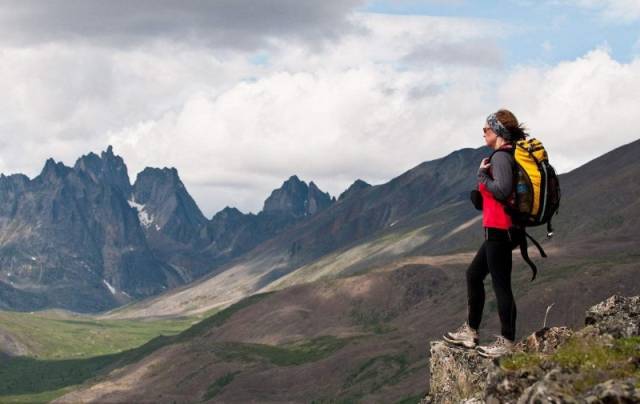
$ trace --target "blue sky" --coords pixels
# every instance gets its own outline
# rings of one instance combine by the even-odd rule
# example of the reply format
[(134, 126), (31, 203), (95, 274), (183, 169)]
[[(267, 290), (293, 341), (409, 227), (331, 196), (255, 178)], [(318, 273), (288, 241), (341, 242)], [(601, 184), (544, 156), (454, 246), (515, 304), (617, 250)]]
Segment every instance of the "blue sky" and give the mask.
[(564, 60), (573, 60), (594, 48), (604, 46), (610, 49), (612, 57), (621, 62), (629, 62), (635, 54), (640, 53), (640, 21), (636, 20), (627, 21), (603, 16), (603, 7), (581, 7), (569, 1), (494, 1), (408, 1), (373, 1), (362, 7), (363, 11), (387, 14), (422, 15), (489, 19), (509, 24), (512, 30), (507, 37), (502, 39), (505, 53), (505, 60), (508, 65), (523, 64), (555, 64)]

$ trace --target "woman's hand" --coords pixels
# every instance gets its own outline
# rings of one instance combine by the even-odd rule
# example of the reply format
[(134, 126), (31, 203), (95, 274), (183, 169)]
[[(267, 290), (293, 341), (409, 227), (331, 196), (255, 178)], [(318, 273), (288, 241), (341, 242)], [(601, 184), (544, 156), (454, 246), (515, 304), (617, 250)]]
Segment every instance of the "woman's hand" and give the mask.
[(487, 171), (488, 169), (491, 165), (488, 158), (484, 158), (481, 162), (479, 169), (482, 171)]

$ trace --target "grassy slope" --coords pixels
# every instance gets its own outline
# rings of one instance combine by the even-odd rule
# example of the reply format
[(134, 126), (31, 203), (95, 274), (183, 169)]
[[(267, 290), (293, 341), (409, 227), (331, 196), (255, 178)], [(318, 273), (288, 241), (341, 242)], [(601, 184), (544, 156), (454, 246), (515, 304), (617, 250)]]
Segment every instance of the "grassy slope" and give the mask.
[[(213, 330), (228, 328), (229, 323), (242, 322), (242, 315), (238, 318), (235, 314), (245, 307), (259, 308), (263, 295), (254, 295), (210, 317), (177, 335), (155, 339), (138, 348), (116, 354), (66, 360), (11, 359), (8, 364), (0, 364), (0, 380), (4, 381), (0, 395), (0, 402), (25, 401), (46, 401), (68, 392), (72, 388), (98, 376), (98, 381), (108, 371), (141, 361), (160, 348), (178, 344), (196, 350), (206, 364), (220, 363), (206, 372), (193, 369), (179, 374), (189, 382), (219, 367), (219, 372), (209, 380), (203, 398), (214, 400), (243, 389), (243, 384), (256, 388), (254, 378), (272, 377), (283, 372), (297, 372), (289, 369), (313, 369), (304, 366), (318, 362), (317, 368), (336, 361), (349, 367), (324, 394), (313, 394), (310, 398), (318, 402), (331, 402), (337, 398), (351, 403), (368, 397), (402, 399), (412, 402), (425, 392), (424, 376), (427, 364), (421, 345), (430, 329), (444, 328), (423, 317), (417, 329), (423, 330), (415, 335), (413, 320), (404, 319), (410, 312), (395, 312), (372, 302), (354, 306), (345, 312), (349, 323), (358, 324), (366, 334), (354, 339), (324, 334), (321, 338), (306, 335), (295, 342), (276, 345), (244, 342), (227, 342), (223, 339), (205, 337)], [(632, 253), (610, 255), (600, 253), (593, 257), (557, 257), (541, 267), (538, 282), (529, 283), (529, 271), (518, 260), (514, 272), (514, 286), (521, 296), (523, 329), (537, 328), (526, 325), (529, 310), (525, 307), (535, 303), (527, 302), (535, 297), (536, 312), (545, 310), (547, 300), (557, 301), (557, 307), (570, 307), (556, 299), (566, 293), (553, 293), (556, 287), (597, 275), (600, 279), (617, 267), (633, 265), (636, 257)], [(247, 322), (254, 328), (275, 321), (276, 317), (267, 317), (267, 313), (287, 313), (271, 309), (256, 318), (261, 320)], [(495, 329), (495, 304), (492, 293), (488, 292), (487, 319)], [(71, 326), (69, 318), (60, 318), (57, 327)], [(129, 323), (133, 332), (144, 326), (135, 321)], [(329, 282), (336, 285), (327, 288), (333, 291), (343, 280), (336, 279)], [(418, 286), (426, 283), (408, 279), (401, 281)], [(450, 290), (446, 297), (462, 303), (462, 294), (454, 299)], [(150, 380), (146, 388), (160, 388)], [(118, 320), (104, 322), (116, 324), (129, 322)], [(442, 302), (430, 307), (443, 309)], [(418, 310), (426, 314), (432, 311), (426, 308)], [(368, 354), (354, 354), (360, 348)], [(37, 319), (45, 324), (53, 319)], [(400, 343), (400, 336), (411, 344)], [(406, 273), (419, 273), (427, 269), (417, 270)], [(70, 328), (67, 335), (71, 338), (74, 334)], [(555, 320), (566, 324), (567, 318)], [(78, 318), (78, 322), (87, 322), (86, 318)], [(398, 395), (397, 391), (404, 391), (404, 397)], [(567, 302), (576, 298), (569, 295)], [(233, 368), (223, 363), (236, 364)], [(321, 315), (321, 310), (311, 316)], [(383, 351), (378, 346), (388, 346)]]
[(160, 336), (174, 335), (188, 328), (197, 319), (187, 318), (148, 321), (116, 320), (97, 320), (88, 316), (75, 316), (52, 312), (23, 313), (0, 311), (0, 327), (28, 347), (33, 356), (10, 358), (0, 361), (0, 402), (46, 402), (71, 390), (73, 386), (93, 377), (114, 363), (132, 355), (132, 350)]
[(0, 311), (0, 327), (9, 332), (28, 348), (35, 358), (46, 359), (59, 359), (86, 358), (118, 352), (140, 345), (159, 335), (170, 335), (175, 334), (189, 327), (195, 320), (191, 318), (184, 318), (148, 321), (116, 320), (97, 320), (87, 316), (75, 316), (46, 312), (39, 312), (29, 313)]

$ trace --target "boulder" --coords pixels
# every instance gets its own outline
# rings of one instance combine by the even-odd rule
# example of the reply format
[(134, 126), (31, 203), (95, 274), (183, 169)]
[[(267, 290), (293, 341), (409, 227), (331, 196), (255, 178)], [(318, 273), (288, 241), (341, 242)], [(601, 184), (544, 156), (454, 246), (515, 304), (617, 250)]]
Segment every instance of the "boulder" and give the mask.
[(553, 352), (570, 337), (575, 333), (567, 327), (547, 327), (535, 332), (516, 344), (516, 350), (531, 353), (538, 353), (549, 354)]
[[(512, 362), (497, 359), (493, 360), (481, 357), (476, 351), (452, 346), (442, 341), (431, 342), (431, 381), (429, 394), (422, 403), (508, 404), (585, 403), (640, 403), (640, 355), (631, 354), (628, 359), (616, 363), (624, 372), (613, 372), (610, 368), (594, 369), (565, 364), (553, 356), (570, 338), (594, 344), (595, 349), (615, 349), (616, 339), (640, 336), (640, 296), (624, 297), (615, 295), (587, 310), (585, 321), (587, 326), (575, 332), (567, 327), (546, 327), (533, 333), (516, 344)], [(596, 386), (590, 387), (592, 378)]]
[(609, 334), (616, 338), (636, 336), (640, 336), (640, 296), (630, 297), (625, 297), (614, 295), (606, 300), (590, 308), (586, 311), (585, 324), (593, 326), (601, 333)]
[(640, 403), (640, 388), (634, 387), (634, 380), (609, 380), (596, 386), (586, 395), (584, 403), (585, 402), (589, 404), (612, 403)]
[(491, 360), (480, 356), (476, 351), (452, 346), (442, 341), (433, 341), (431, 345), (431, 365), (430, 402), (447, 404), (452, 403), (459, 403), (465, 400), (482, 398), (486, 382), (488, 370)]

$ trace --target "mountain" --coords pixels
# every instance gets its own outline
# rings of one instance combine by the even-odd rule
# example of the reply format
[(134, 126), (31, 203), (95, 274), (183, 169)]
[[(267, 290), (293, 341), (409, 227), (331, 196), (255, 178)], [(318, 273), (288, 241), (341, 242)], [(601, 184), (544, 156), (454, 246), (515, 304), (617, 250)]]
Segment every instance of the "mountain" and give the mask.
[[(479, 222), (461, 221), (449, 212), (474, 210), (459, 194), (459, 199), (442, 197), (442, 203), (414, 219), (419, 224), (396, 230), (397, 225), (384, 228), (373, 240), (365, 238), (341, 253), (349, 256), (351, 265), (378, 253), (378, 258), (357, 276), (344, 271), (310, 282), (308, 277), (266, 294), (255, 294), (206, 319), (174, 340), (157, 341), (162, 345), (137, 361), (64, 397), (62, 401), (87, 400), (126, 402), (145, 400), (208, 401), (307, 401), (418, 402), (428, 389), (427, 342), (462, 323), (466, 309), (465, 270), (475, 251), (470, 249), (437, 255), (420, 253), (431, 241), (443, 245), (451, 238), (469, 232), (474, 248), (483, 240)], [(632, 158), (640, 142), (635, 142), (613, 151), (561, 177), (564, 207), (556, 221), (557, 238), (547, 243), (548, 262), (541, 262), (537, 281), (529, 282), (530, 275), (524, 262), (514, 260), (513, 284), (518, 304), (518, 335), (527, 335), (539, 329), (551, 304), (547, 325), (582, 326), (585, 309), (613, 294), (627, 295), (636, 294), (640, 273), (637, 269), (638, 239), (628, 240), (626, 220), (635, 220), (635, 210), (621, 209), (613, 203), (580, 208), (579, 214), (590, 232), (574, 231), (569, 225), (578, 219), (562, 216), (596, 190), (611, 194), (636, 195), (640, 186), (637, 181), (623, 181), (640, 174), (640, 164)], [(496, 303), (492, 293), (488, 293), (481, 342), (487, 342), (499, 329)], [(379, 195), (388, 195), (392, 185), (398, 193), (413, 182), (411, 171), (387, 184)], [(339, 202), (311, 220), (294, 226), (299, 232), (324, 220), (323, 215), (338, 215)], [(240, 274), (241, 261), (220, 275), (181, 291), (183, 297), (230, 271), (236, 278)], [(330, 254), (308, 264), (319, 271), (341, 259), (339, 254)], [(458, 156), (447, 156), (451, 161), (431, 162), (422, 166), (453, 168)], [(403, 234), (412, 234), (408, 239), (417, 243), (396, 255)], [(605, 228), (596, 225), (607, 215), (623, 217)], [(175, 293), (162, 296), (164, 305), (175, 306)], [(475, 169), (476, 156), (470, 152), (468, 170)], [(454, 226), (455, 233), (448, 238), (437, 235)], [(384, 210), (384, 196), (370, 205)], [(451, 195), (456, 195), (455, 181), (447, 186)], [(436, 178), (436, 174), (423, 172), (423, 178)], [(147, 306), (147, 314), (159, 314)], [(364, 248), (360, 255), (353, 252), (358, 248)], [(628, 201), (627, 206), (634, 207), (636, 201)], [(376, 186), (360, 192), (373, 192)], [(229, 276), (226, 285), (234, 286)]]
[(32, 180), (23, 174), (0, 175), (0, 309), (33, 310), (56, 307), (82, 312), (102, 311), (182, 285), (210, 273), (233, 258), (249, 250), (292, 224), (316, 214), (334, 202), (312, 182), (308, 185), (293, 175), (265, 201), (265, 209), (257, 215), (243, 214), (237, 210), (224, 210), (209, 220), (204, 216), (180, 179), (176, 168), (144, 168), (131, 186), (125, 162), (109, 146), (106, 151), (81, 156), (72, 168), (48, 158), (41, 173)]
[(338, 200), (341, 200), (345, 198), (355, 194), (360, 190), (365, 189), (370, 187), (371, 185), (362, 180), (358, 179), (344, 191), (344, 192), (340, 194)]
[[(0, 296), (0, 307), (19, 308), (67, 307), (83, 311), (103, 310), (129, 300), (154, 294), (173, 283), (173, 271), (155, 258), (149, 249), (135, 211), (127, 204), (124, 192), (128, 191), (126, 169), (119, 158), (115, 158), (109, 149), (102, 157), (92, 154), (81, 157), (73, 169), (49, 158), (40, 174), (31, 181), (24, 175), (0, 176), (0, 281), (3, 285)], [(29, 297), (16, 299), (21, 294)]]
[(127, 198), (127, 203), (136, 211), (148, 245), (155, 257), (172, 268), (179, 276), (179, 284), (190, 282), (208, 272), (212, 267), (212, 254), (205, 250), (206, 244), (205, 234), (208, 221), (187, 191), (175, 168), (153, 168), (147, 167), (137, 175), (131, 194)]
[(303, 216), (310, 216), (327, 207), (332, 204), (332, 199), (328, 193), (323, 192), (311, 181), (309, 185), (302, 181), (295, 175), (289, 178), (279, 189), (273, 191), (269, 197), (265, 200), (262, 212), (266, 215), (273, 214), (279, 214), (295, 218), (299, 218)]
[(306, 219), (329, 207), (335, 200), (331, 198), (329, 194), (320, 190), (312, 180), (308, 185), (294, 175), (287, 180), (265, 200), (263, 209), (257, 214), (244, 214), (235, 208), (227, 207), (214, 215), (207, 225), (206, 234), (208, 243), (207, 250), (214, 253), (216, 263), (220, 264), (249, 251), (256, 246), (273, 237), (289, 226)]
[[(293, 285), (389, 268), (406, 259), (411, 262), (415, 256), (436, 257), (476, 250), (482, 237), (481, 217), (468, 200), (468, 193), (475, 185), (477, 162), (490, 153), (487, 148), (459, 150), (439, 159), (423, 163), (384, 184), (364, 188), (351, 197), (343, 198), (308, 220), (297, 223), (218, 269), (216, 273), (188, 286), (133, 305), (108, 315), (127, 317), (154, 315), (174, 315), (203, 312), (216, 307), (222, 307), (253, 293), (277, 290)], [(586, 243), (591, 251), (607, 255), (618, 253), (625, 254), (636, 245), (640, 186), (637, 181), (640, 164), (633, 158), (640, 150), (640, 140), (618, 148), (559, 178), (563, 194), (559, 215), (554, 218), (556, 234), (552, 240), (545, 240), (544, 229), (530, 229), (551, 255), (557, 252), (560, 244), (563, 251), (581, 255)], [(546, 263), (532, 250), (531, 255), (542, 271)], [(440, 262), (448, 259), (428, 258), (425, 262)]]
[(75, 171), (84, 173), (95, 183), (103, 183), (108, 184), (119, 190), (123, 195), (127, 195), (131, 194), (132, 189), (129, 178), (127, 168), (122, 158), (113, 154), (113, 146), (108, 146), (107, 150), (102, 152), (100, 156), (92, 152), (78, 159), (74, 166)]
[[(202, 281), (165, 293), (119, 312), (134, 316), (180, 315), (205, 308), (227, 306), (176, 337), (160, 337), (139, 348), (113, 358), (94, 358), (107, 365), (96, 377), (62, 398), (60, 402), (98, 401), (121, 402), (155, 401), (266, 402), (418, 402), (428, 389), (428, 341), (463, 323), (466, 309), (465, 271), (483, 237), (476, 213), (466, 199), (466, 191), (456, 192), (456, 185), (442, 181), (452, 196), (413, 217), (397, 213), (392, 222), (344, 247), (310, 261), (264, 285), (265, 287), (290, 279), (267, 293), (253, 293), (257, 280), (265, 280), (264, 274), (290, 262), (291, 249), (268, 255), (278, 244), (273, 241), (323, 222), (354, 195), (285, 230), (248, 253), (238, 257), (223, 271)], [(514, 258), (513, 287), (518, 306), (518, 337), (536, 331), (545, 321), (548, 326), (564, 325), (575, 327), (583, 324), (585, 309), (613, 294), (636, 295), (640, 274), (637, 270), (638, 239), (624, 224), (635, 211), (609, 209), (606, 204), (581, 211), (581, 220), (592, 225), (590, 233), (574, 232), (563, 223), (577, 223), (570, 217), (557, 216), (557, 236), (545, 244), (550, 259), (543, 261), (534, 256), (540, 267), (537, 280), (531, 283), (527, 265)], [(640, 175), (640, 163), (623, 157), (638, 146), (638, 141), (615, 150), (562, 177), (564, 208), (578, 204), (588, 188), (610, 193), (622, 185), (620, 179)], [(480, 342), (487, 342), (500, 330), (494, 294), (488, 292)], [(411, 170), (396, 180), (360, 192), (367, 193), (393, 182), (399, 194), (412, 184)], [(454, 170), (460, 152), (423, 165)], [(603, 217), (620, 214), (622, 219), (605, 228), (596, 225)], [(635, 194), (640, 184), (631, 180), (620, 192)], [(477, 164), (475, 150), (467, 155), (472, 178)], [(600, 179), (596, 174), (606, 170), (613, 161), (625, 161)], [(358, 202), (384, 211), (384, 196), (375, 202)], [(431, 243), (443, 246), (438, 254), (429, 253)], [(44, 370), (63, 364), (56, 362), (42, 365)], [(226, 208), (228, 215), (239, 219), (238, 213)], [(422, 178), (434, 177), (433, 172), (425, 170)], [(96, 362), (88, 361), (78, 365), (95, 366)], [(34, 371), (33, 379), (36, 386), (39, 374)]]
[[(175, 169), (146, 168), (129, 187), (125, 163), (108, 148), (106, 152), (81, 157), (72, 169), (49, 159), (40, 175), (32, 180), (21, 174), (0, 177), (0, 263), (4, 264), (0, 277), (0, 307), (28, 309), (59, 306), (80, 311), (101, 311), (184, 285), (172, 292), (127, 308), (132, 316), (137, 307), (144, 307), (144, 313), (177, 314), (186, 310), (205, 310), (229, 304), (255, 292), (273, 290), (318, 279), (360, 273), (410, 255), (434, 255), (471, 250), (478, 244), (480, 215), (468, 202), (468, 191), (474, 187), (477, 162), (490, 153), (487, 148), (458, 150), (444, 157), (421, 164), (386, 183), (373, 186), (357, 181), (337, 199), (293, 175), (265, 200), (263, 210), (255, 216), (227, 207), (207, 221), (187, 192)], [(560, 177), (563, 191), (561, 213), (556, 219), (556, 240), (568, 243), (599, 234), (605, 239), (632, 239), (638, 218), (638, 191), (633, 157), (640, 147), (636, 141)], [(54, 218), (34, 231), (42, 216)], [(75, 290), (73, 302), (68, 300), (69, 290)], [(614, 169), (615, 180), (604, 175)], [(44, 284), (46, 293), (35, 292)]]
[(177, 243), (188, 244), (197, 241), (200, 237), (200, 232), (205, 225), (207, 221), (181, 181), (175, 168), (165, 168), (161, 169), (148, 167), (138, 174), (133, 187), (129, 204), (137, 210), (142, 224), (149, 233), (158, 232)]
[[(396, 403), (401, 401), (418, 402), (429, 388), (428, 341), (440, 338), (443, 332), (457, 327), (463, 322), (466, 308), (465, 269), (472, 257), (471, 253), (451, 255), (447, 261), (419, 263), (429, 257), (413, 256), (414, 263), (399, 262), (384, 269), (359, 275), (296, 285), (270, 293), (253, 295), (207, 318), (175, 338), (159, 338), (128, 354), (132, 359), (108, 368), (108, 374), (83, 384), (79, 389), (61, 398), (58, 402), (173, 402), (373, 402)], [(518, 336), (526, 336), (542, 327), (546, 308), (555, 302), (546, 323), (550, 326), (567, 325), (573, 327), (583, 325), (585, 309), (613, 294), (629, 295), (636, 292), (640, 276), (636, 258), (629, 254), (612, 259), (585, 252), (579, 260), (570, 253), (558, 253), (533, 284), (529, 282), (529, 273), (520, 264), (514, 267), (513, 281), (518, 307)], [(487, 343), (500, 331), (495, 299), (488, 289), (481, 343)]]
[(554, 219), (560, 239), (592, 239), (595, 233), (606, 239), (633, 239), (637, 237), (640, 224), (640, 180), (638, 176), (638, 157), (640, 153), (640, 139), (615, 149), (560, 177), (560, 184), (563, 192), (559, 215)]
[[(316, 279), (334, 269), (341, 274), (354, 273), (372, 264), (379, 265), (402, 254), (407, 254), (423, 245), (446, 246), (451, 250), (472, 242), (474, 237), (459, 231), (460, 226), (469, 226), (477, 220), (478, 214), (467, 201), (469, 191), (474, 188), (477, 162), (489, 154), (488, 148), (459, 150), (439, 159), (423, 163), (384, 184), (361, 188), (350, 197), (342, 198), (306, 219), (292, 224), (250, 250), (216, 269), (214, 273), (186, 287), (128, 307), (123, 311), (110, 314), (116, 316), (176, 315), (189, 310), (200, 312), (236, 301), (252, 293)], [(292, 177), (265, 202), (265, 208), (258, 216), (268, 216), (294, 204), (274, 201), (296, 201), (296, 196), (305, 194), (296, 177)], [(303, 273), (300, 279), (289, 282), (291, 278)], [(300, 215), (304, 211), (292, 209)], [(289, 196), (283, 198), (286, 189)]]

